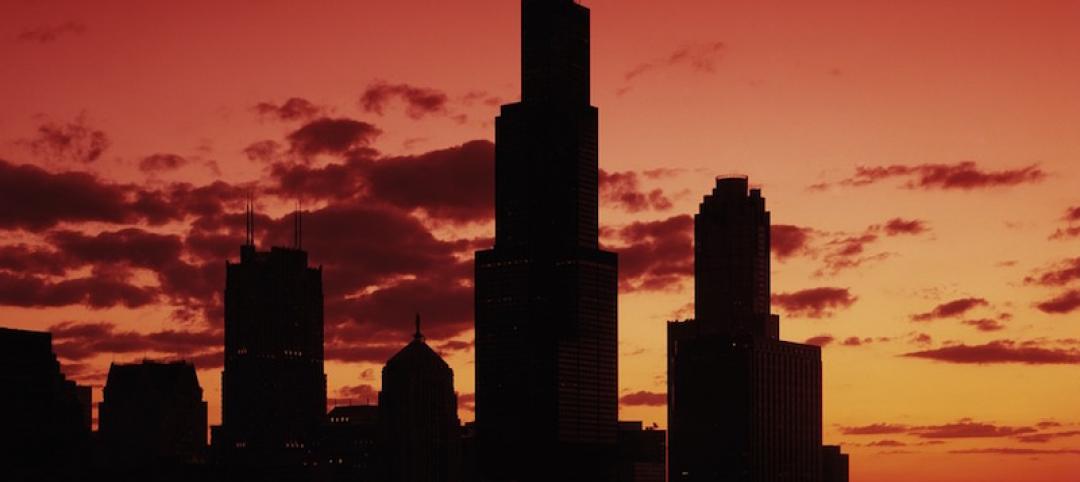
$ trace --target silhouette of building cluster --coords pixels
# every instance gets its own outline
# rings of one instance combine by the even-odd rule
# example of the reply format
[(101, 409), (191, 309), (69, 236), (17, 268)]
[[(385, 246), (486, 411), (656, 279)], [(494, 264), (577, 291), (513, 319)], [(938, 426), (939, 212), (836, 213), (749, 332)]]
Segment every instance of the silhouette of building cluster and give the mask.
[(503, 106), (495, 123), (495, 246), (475, 254), (476, 421), (461, 426), (453, 370), (425, 341), (417, 314), (413, 338), (385, 363), (377, 405), (343, 405), (327, 411), (322, 267), (311, 267), (301, 244), (301, 215), (296, 211), (293, 246), (256, 250), (253, 207), (249, 201), (239, 263), (227, 262), (224, 295), (224, 365), (221, 375), (221, 425), (211, 427), (209, 448), (206, 443), (207, 412), (195, 366), (184, 361), (112, 364), (104, 389), (96, 444), (91, 437), (91, 392), (63, 377), (48, 334), (0, 328), (0, 381), (18, 393), (0, 398), (3, 430), (0, 458), (16, 474), (36, 476), (64, 471), (137, 480), (289, 480), (415, 482), (782, 482), (846, 482), (849, 458), (837, 446), (822, 446), (821, 352), (818, 347), (783, 341), (770, 306), (770, 216), (761, 193), (743, 177), (719, 178), (694, 219), (694, 318), (667, 323), (668, 431), (618, 419), (618, 257), (598, 244), (598, 111), (590, 102), (590, 12), (572, 0), (522, 0), (521, 101)]

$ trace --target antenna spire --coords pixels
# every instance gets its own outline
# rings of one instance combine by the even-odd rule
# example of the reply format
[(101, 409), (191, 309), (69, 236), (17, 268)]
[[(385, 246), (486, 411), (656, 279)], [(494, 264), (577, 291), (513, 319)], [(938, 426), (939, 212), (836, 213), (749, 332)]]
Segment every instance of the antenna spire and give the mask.
[(422, 341), (424, 338), (421, 332), (420, 323), (421, 323), (420, 314), (416, 312), (415, 321), (415, 329), (414, 340)]
[(298, 250), (302, 248), (302, 203), (298, 198), (296, 202), (296, 207), (294, 211), (294, 248)]
[(245, 209), (245, 245), (250, 246), (254, 246), (254, 204), (252, 195), (249, 194)]

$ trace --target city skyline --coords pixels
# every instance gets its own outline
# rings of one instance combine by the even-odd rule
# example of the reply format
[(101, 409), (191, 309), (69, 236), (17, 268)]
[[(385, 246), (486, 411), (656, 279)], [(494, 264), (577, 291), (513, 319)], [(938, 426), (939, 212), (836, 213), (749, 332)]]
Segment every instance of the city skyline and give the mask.
[[(852, 479), (895, 480), (914, 473), (922, 480), (957, 480), (951, 471), (1048, 481), (1076, 469), (1073, 410), (1080, 392), (1068, 379), (1080, 359), (1077, 346), (1076, 242), (1080, 221), (1074, 124), (1080, 109), (1069, 89), (1080, 77), (1080, 61), (1065, 49), (1078, 41), (1062, 19), (1075, 18), (1075, 7), (1056, 1), (1028, 10), (992, 4), (971, 10), (940, 6), (871, 6), (837, 1), (818, 12), (735, 3), (721, 8), (694, 1), (672, 7), (667, 21), (643, 2), (586, 2), (595, 14), (593, 103), (601, 107), (601, 246), (620, 253), (620, 418), (663, 424), (663, 324), (691, 313), (689, 215), (716, 175), (740, 171), (766, 187), (774, 213), (773, 295), (785, 340), (823, 344), (825, 441), (852, 453)], [(412, 312), (431, 313), (430, 342), (454, 367), (463, 421), (472, 419), (471, 251), (489, 245), (493, 230), (489, 197), (493, 105), (516, 99), (516, 6), (478, 2), (488, 16), (471, 21), (439, 5), (423, 15), (458, 20), (454, 27), (414, 20), (416, 4), (364, 13), (339, 6), (296, 23), (298, 47), (259, 57), (290, 18), (287, 6), (271, 5), (245, 24), (255, 41), (225, 34), (238, 16), (225, 5), (215, 21), (175, 14), (155, 33), (136, 27), (149, 13), (136, 9), (115, 18), (71, 4), (47, 13), (31, 6), (0, 23), (5, 38), (0, 51), (19, 68), (2, 99), (12, 112), (0, 126), (0, 156), (8, 201), (26, 207), (0, 217), (5, 234), (0, 311), (6, 326), (51, 331), (68, 378), (95, 385), (96, 403), (109, 361), (128, 362), (144, 358), (189, 358), (198, 365), (212, 424), (220, 423), (221, 305), (211, 301), (241, 235), (243, 202), (257, 190), (259, 249), (290, 244), (292, 208), (299, 196), (310, 211), (304, 232), (313, 263), (327, 265), (327, 371), (330, 401), (368, 400), (378, 388), (377, 369), (408, 337)], [(374, 52), (363, 42), (383, 35), (404, 58)], [(132, 37), (148, 39), (155, 52), (119, 47)], [(105, 66), (79, 76), (67, 75), (90, 62)], [(331, 39), (353, 48), (325, 49)], [(466, 25), (476, 34), (452, 35)], [(343, 76), (327, 73), (348, 63)], [(191, 42), (171, 42), (186, 31)]]

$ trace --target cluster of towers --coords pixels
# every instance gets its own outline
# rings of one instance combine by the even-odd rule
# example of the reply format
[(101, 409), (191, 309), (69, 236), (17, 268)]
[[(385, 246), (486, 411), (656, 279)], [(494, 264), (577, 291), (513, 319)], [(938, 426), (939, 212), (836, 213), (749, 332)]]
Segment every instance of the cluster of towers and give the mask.
[[(475, 256), (476, 422), (460, 425), (451, 367), (425, 343), (417, 316), (414, 338), (385, 364), (378, 404), (336, 407), (328, 413), (324, 362), (322, 269), (310, 267), (300, 244), (299, 215), (293, 247), (257, 251), (249, 207), (247, 236), (238, 263), (227, 264), (221, 425), (211, 428), (211, 450), (205, 448), (206, 406), (192, 365), (183, 362), (112, 365), (101, 404), (99, 433), (109, 467), (214, 467), (200, 479), (246, 479), (533, 482), (661, 482), (846, 482), (848, 456), (821, 444), (821, 352), (817, 347), (780, 340), (779, 317), (770, 311), (770, 220), (763, 196), (743, 178), (720, 178), (695, 217), (695, 318), (667, 324), (668, 431), (643, 429), (640, 422), (618, 421), (618, 255), (601, 249), (598, 242), (598, 110), (590, 104), (590, 11), (572, 0), (522, 0), (522, 98), (503, 107), (496, 121), (495, 243)], [(34, 393), (53, 405), (17, 407), (0, 412), (50, 410), (71, 429), (43, 435), (63, 442), (70, 453), (89, 441), (89, 396), (60, 375), (46, 334), (27, 334), (24, 349), (38, 352), (15, 358), (36, 360)], [(0, 342), (17, 336), (0, 330)]]

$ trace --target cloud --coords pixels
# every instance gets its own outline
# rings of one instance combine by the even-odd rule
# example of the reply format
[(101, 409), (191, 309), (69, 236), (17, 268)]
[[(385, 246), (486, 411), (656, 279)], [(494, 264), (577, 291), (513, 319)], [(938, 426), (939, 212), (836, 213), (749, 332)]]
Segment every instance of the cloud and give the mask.
[(458, 399), (458, 405), (460, 409), (471, 412), (475, 412), (475, 393), (460, 393), (457, 395)]
[(661, 407), (667, 404), (666, 394), (657, 392), (645, 391), (638, 391), (622, 395), (619, 400), (621, 406), (644, 406)]
[(908, 430), (908, 426), (899, 424), (879, 423), (860, 426), (839, 426), (840, 434), (849, 435), (880, 435), (906, 433)]
[(387, 104), (395, 99), (399, 99), (405, 103), (407, 116), (414, 119), (420, 119), (427, 115), (448, 113), (448, 97), (444, 92), (434, 89), (413, 86), (405, 83), (391, 84), (384, 81), (377, 81), (367, 86), (360, 99), (360, 106), (366, 112), (372, 112), (382, 115)]
[(1067, 285), (1075, 281), (1080, 281), (1080, 257), (1062, 260), (1051, 266), (1035, 272), (1024, 279), (1025, 284), (1031, 284), (1045, 286), (1058, 287)]
[(1074, 289), (1060, 294), (1057, 296), (1048, 300), (1040, 302), (1035, 305), (1039, 310), (1049, 314), (1065, 314), (1070, 313), (1080, 308), (1080, 290)]
[(1080, 206), (1076, 206), (1067, 208), (1062, 220), (1066, 222), (1066, 226), (1058, 229), (1050, 237), (1051, 240), (1058, 240), (1080, 238)]
[(912, 235), (917, 235), (927, 232), (929, 228), (924, 220), (906, 220), (899, 218), (895, 218), (888, 221), (882, 228), (887, 236)]
[(158, 289), (150, 287), (142, 287), (128, 283), (127, 280), (101, 275), (52, 281), (37, 276), (12, 274), (0, 271), (0, 305), (23, 307), (55, 307), (73, 305), (84, 305), (93, 309), (109, 308), (117, 306), (136, 308), (150, 305), (157, 300)]
[(252, 109), (263, 118), (268, 118), (283, 121), (310, 120), (325, 113), (325, 109), (314, 104), (306, 99), (297, 97), (293, 97), (288, 99), (280, 105), (272, 102), (261, 102), (255, 105)]
[[(83, 323), (71, 322), (63, 322), (49, 328), (54, 340), (54, 349), (61, 358), (69, 360), (81, 360), (104, 354), (142, 354), (151, 353), (177, 356), (198, 355), (217, 355), (217, 351), (223, 343), (223, 333), (215, 330), (188, 331), (170, 329), (146, 333), (140, 333), (133, 331), (118, 331), (115, 324), (102, 322)], [(206, 367), (196, 365), (201, 369)]]
[(832, 343), (836, 339), (830, 335), (819, 335), (807, 339), (803, 342), (808, 345), (812, 345), (822, 347), (826, 346)]
[(944, 346), (939, 348), (907, 353), (900, 356), (915, 358), (920, 358), (949, 363), (966, 364), (989, 364), (1016, 363), (1033, 365), (1052, 364), (1080, 364), (1080, 350), (1073, 348), (1065, 348), (1049, 346), (1035, 342), (1018, 342), (1011, 340), (996, 340), (985, 344), (975, 345), (960, 344)]
[(637, 172), (632, 171), (618, 172), (609, 172), (602, 169), (599, 172), (599, 187), (601, 200), (609, 206), (618, 207), (628, 212), (633, 213), (648, 210), (664, 211), (673, 207), (670, 199), (666, 197), (661, 189), (654, 189), (646, 192), (641, 189)]
[(875, 441), (867, 444), (868, 447), (904, 447), (909, 445), (903, 442), (889, 439)]
[(976, 422), (968, 420), (962, 420), (958, 422), (940, 425), (911, 427), (909, 433), (920, 438), (935, 439), (970, 438), (1000, 438), (1032, 433), (1037, 430), (1032, 427), (1022, 427), (998, 426), (993, 424)]
[(85, 114), (81, 114), (72, 121), (63, 123), (49, 122), (39, 126), (34, 137), (21, 140), (17, 143), (27, 146), (34, 155), (51, 162), (71, 162), (83, 164), (91, 163), (99, 159), (111, 144), (104, 131), (88, 127)]
[(45, 44), (50, 43), (64, 36), (83, 34), (87, 30), (84, 24), (74, 21), (69, 21), (60, 24), (51, 26), (47, 25), (20, 32), (16, 39), (22, 42), (35, 42), (41, 44)]
[(174, 154), (157, 153), (143, 158), (139, 163), (139, 169), (144, 172), (153, 172), (173, 170), (177, 169), (187, 164), (188, 160), (181, 156)]
[(857, 301), (858, 297), (853, 295), (848, 288), (824, 287), (817, 287), (789, 293), (781, 293), (772, 295), (772, 302), (785, 311), (789, 316), (811, 318), (823, 318), (833, 316), (836, 310), (848, 308)]
[(982, 298), (969, 297), (950, 301), (939, 305), (934, 308), (929, 312), (912, 315), (911, 319), (915, 321), (931, 321), (937, 319), (960, 316), (965, 314), (976, 307), (985, 306), (989, 306), (989, 302)]
[(1080, 455), (1080, 449), (1034, 449), (1001, 447), (1003, 448), (990, 448), (968, 449), (951, 450), (949, 453), (954, 454), (979, 454), (1002, 455), (1021, 455), (1025, 456), (1036, 455)]
[(690, 67), (693, 72), (700, 73), (715, 73), (716, 64), (727, 46), (722, 42), (712, 42), (710, 43), (687, 45), (679, 48), (666, 56), (642, 63), (627, 71), (624, 75), (624, 80), (630, 82), (645, 74), (661, 69), (686, 65)]
[[(1048, 432), (1022, 435), (1016, 437), (1020, 442), (1027, 443), (1046, 443), (1058, 439), (1080, 436), (1080, 431), (1077, 431)], [(1047, 428), (1041, 423), (1037, 425), (1040, 428)]]
[(304, 125), (287, 136), (292, 151), (306, 158), (321, 154), (344, 154), (355, 149), (367, 147), (382, 132), (371, 124), (346, 118), (332, 118), (322, 117)]
[(854, 176), (839, 181), (842, 186), (864, 186), (895, 178), (907, 179), (903, 187), (907, 189), (930, 190), (969, 190), (1011, 186), (1023, 184), (1036, 183), (1046, 178), (1047, 174), (1036, 165), (997, 171), (984, 170), (971, 160), (952, 164), (895, 165), (870, 167), (864, 166), (856, 167)]
[(358, 385), (352, 385), (344, 386), (338, 389), (337, 393), (341, 400), (335, 400), (341, 404), (355, 403), (370, 404), (377, 404), (378, 400), (378, 391), (373, 386), (366, 384), (360, 384)]
[(777, 225), (775, 224), (770, 227), (770, 238), (771, 250), (778, 260), (783, 261), (789, 258), (802, 254), (809, 253), (809, 245), (814, 232), (811, 228), (789, 225)]
[(281, 144), (273, 140), (263, 140), (252, 143), (242, 151), (249, 160), (266, 163), (270, 163), (278, 160), (282, 152), (282, 148)]
[(620, 254), (620, 290), (624, 292), (639, 291), (663, 291), (680, 287), (685, 280), (693, 275), (693, 218), (688, 215), (677, 215), (662, 220), (652, 221), (638, 221), (616, 228), (605, 228), (601, 233), (606, 248), (612, 249)]
[(972, 319), (964, 320), (963, 323), (967, 325), (973, 326), (980, 331), (988, 332), (999, 331), (1005, 328), (1005, 326), (997, 320), (988, 318), (982, 318), (980, 319)]
[(869, 337), (861, 338), (854, 336), (846, 338), (841, 342), (841, 345), (846, 346), (861, 346), (867, 344), (873, 343), (874, 339)]

